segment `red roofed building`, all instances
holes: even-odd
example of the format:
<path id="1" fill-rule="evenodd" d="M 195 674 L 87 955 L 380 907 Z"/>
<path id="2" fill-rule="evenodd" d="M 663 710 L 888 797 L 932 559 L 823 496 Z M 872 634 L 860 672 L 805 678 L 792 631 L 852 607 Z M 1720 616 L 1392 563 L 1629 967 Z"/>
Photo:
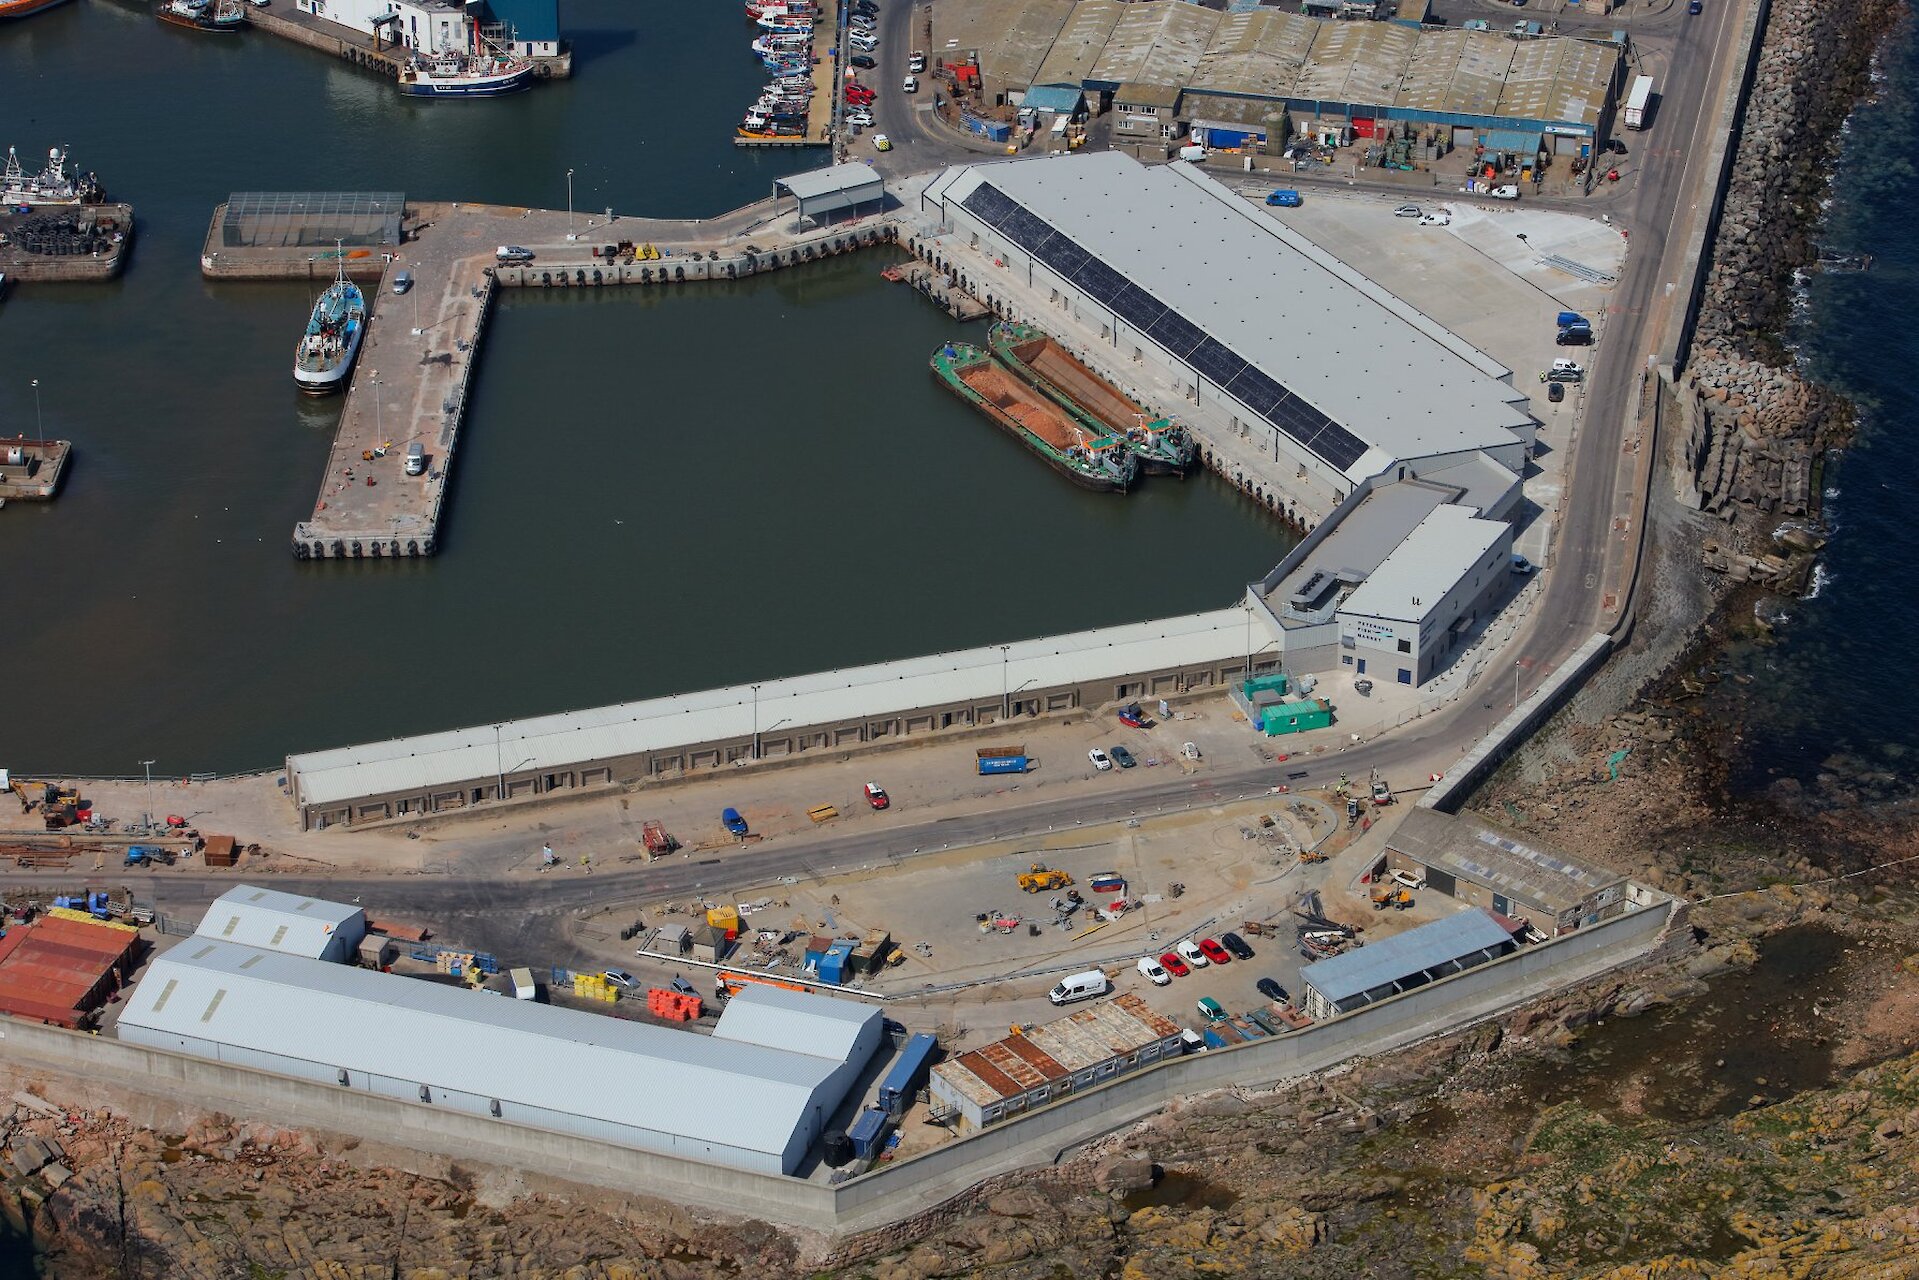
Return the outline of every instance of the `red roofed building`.
<path id="1" fill-rule="evenodd" d="M 31 924 L 11 926 L 0 940 L 0 1012 L 17 1017 L 73 1028 L 116 992 L 132 971 L 141 941 L 137 932 L 120 927 L 45 916 Z"/>

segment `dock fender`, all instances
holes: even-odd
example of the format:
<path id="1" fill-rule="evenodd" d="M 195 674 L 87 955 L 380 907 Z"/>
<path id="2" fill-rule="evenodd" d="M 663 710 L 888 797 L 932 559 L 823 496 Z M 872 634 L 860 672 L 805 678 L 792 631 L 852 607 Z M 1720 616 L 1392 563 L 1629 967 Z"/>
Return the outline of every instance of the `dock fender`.
<path id="1" fill-rule="evenodd" d="M 375 541 L 368 544 L 368 553 L 371 558 L 382 558 L 384 553 L 384 546 L 379 542 Z"/>
<path id="2" fill-rule="evenodd" d="M 345 554 L 345 545 L 343 541 L 336 539 L 332 545 L 332 553 L 335 558 L 344 558 Z"/>
<path id="3" fill-rule="evenodd" d="M 592 283 L 599 286 L 602 282 L 602 272 L 598 267 L 592 270 Z"/>
<path id="4" fill-rule="evenodd" d="M 833 243 L 833 250 L 836 254 L 840 252 L 845 248 L 843 239 L 836 237 Z"/>
<path id="5" fill-rule="evenodd" d="M 362 542 L 355 540 L 350 543 L 350 551 L 353 558 L 361 558 L 363 554 Z"/>
<path id="6" fill-rule="evenodd" d="M 729 261 L 726 264 L 726 275 L 729 280 L 735 278 L 736 272 L 736 263 Z"/>
<path id="7" fill-rule="evenodd" d="M 417 556 L 420 552 L 419 542 L 416 538 L 415 540 L 409 540 L 407 544 L 407 554 L 410 556 Z"/>
<path id="8" fill-rule="evenodd" d="M 641 268 L 640 277 L 643 283 L 651 283 L 652 277 L 652 272 L 650 268 Z"/>
<path id="9" fill-rule="evenodd" d="M 552 282 L 551 272 L 542 272 L 541 278 L 543 286 L 551 286 Z"/>
<path id="10" fill-rule="evenodd" d="M 584 285 L 586 277 L 584 269 L 580 269 L 576 271 L 576 283 Z"/>
<path id="11" fill-rule="evenodd" d="M 295 542 L 294 548 L 294 552 L 296 560 L 304 561 L 309 558 L 310 552 L 305 542 Z"/>
<path id="12" fill-rule="evenodd" d="M 685 278 L 685 268 L 682 266 L 676 266 L 675 271 L 675 277 L 677 281 L 684 282 Z"/>
<path id="13" fill-rule="evenodd" d="M 399 540 L 395 539 L 390 545 L 390 556 L 398 558 L 401 553 Z"/>
<path id="14" fill-rule="evenodd" d="M 434 554 L 435 548 L 435 540 L 430 537 L 422 540 L 421 545 L 421 551 L 423 555 L 430 555 Z"/>

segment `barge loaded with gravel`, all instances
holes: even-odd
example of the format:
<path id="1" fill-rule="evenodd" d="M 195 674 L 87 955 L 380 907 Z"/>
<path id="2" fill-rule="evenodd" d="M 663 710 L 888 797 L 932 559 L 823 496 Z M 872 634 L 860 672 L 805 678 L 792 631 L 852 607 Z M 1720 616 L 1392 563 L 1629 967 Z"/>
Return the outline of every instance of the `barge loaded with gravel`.
<path id="1" fill-rule="evenodd" d="M 1090 489 L 1124 492 L 1132 486 L 1139 474 L 1139 459 L 1125 441 L 1082 412 L 1045 397 L 1017 377 L 987 351 L 967 343 L 947 343 L 933 353 L 930 364 L 936 378 L 1075 483 Z"/>
<path id="2" fill-rule="evenodd" d="M 1197 445 L 1191 433 L 1170 418 L 1157 417 L 1073 356 L 1048 334 L 1034 326 L 1008 321 L 996 321 L 989 330 L 988 344 L 994 356 L 1038 391 L 1076 415 L 1092 419 L 1126 442 L 1147 474 L 1187 475 L 1197 464 Z"/>

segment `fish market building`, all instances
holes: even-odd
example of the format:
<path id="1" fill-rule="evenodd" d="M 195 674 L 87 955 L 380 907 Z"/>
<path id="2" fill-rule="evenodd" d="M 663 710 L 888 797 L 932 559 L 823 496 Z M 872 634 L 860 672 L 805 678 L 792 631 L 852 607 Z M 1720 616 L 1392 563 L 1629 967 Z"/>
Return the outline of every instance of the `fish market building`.
<path id="1" fill-rule="evenodd" d="M 562 55 L 556 0 L 489 0 L 470 6 L 447 0 L 295 0 L 296 11 L 348 28 L 361 35 L 424 54 L 446 51 L 466 52 L 470 44 L 470 24 L 477 23 L 482 34 L 498 48 L 523 57 L 554 58 Z"/>

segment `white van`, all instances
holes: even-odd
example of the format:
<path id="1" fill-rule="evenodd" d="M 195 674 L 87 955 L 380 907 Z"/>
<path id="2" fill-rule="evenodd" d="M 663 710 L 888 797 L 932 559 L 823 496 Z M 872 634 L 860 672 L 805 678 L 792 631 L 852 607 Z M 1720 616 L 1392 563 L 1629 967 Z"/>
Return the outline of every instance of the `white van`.
<path id="1" fill-rule="evenodd" d="M 405 454 L 405 475 L 416 476 L 424 474 L 427 466 L 422 443 L 415 442 L 408 445 Z"/>
<path id="2" fill-rule="evenodd" d="M 1049 1000 L 1056 1006 L 1105 995 L 1111 988 L 1106 976 L 1101 970 L 1093 970 L 1063 978 L 1048 994 Z"/>
<path id="3" fill-rule="evenodd" d="M 1180 160 L 1191 163 L 1197 163 L 1205 160 L 1208 154 L 1205 146 L 1195 145 L 1186 145 L 1179 148 L 1177 155 Z"/>

